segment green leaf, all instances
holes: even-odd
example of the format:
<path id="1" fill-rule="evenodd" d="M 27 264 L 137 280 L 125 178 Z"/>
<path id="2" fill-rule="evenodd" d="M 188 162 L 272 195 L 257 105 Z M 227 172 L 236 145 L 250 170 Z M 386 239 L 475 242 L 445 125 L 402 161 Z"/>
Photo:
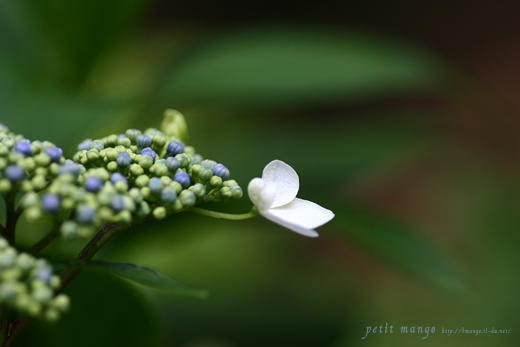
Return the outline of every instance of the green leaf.
<path id="1" fill-rule="evenodd" d="M 75 260 L 58 264 L 59 266 L 72 267 L 83 267 L 102 270 L 141 285 L 148 287 L 181 295 L 186 295 L 198 297 L 204 299 L 208 297 L 208 290 L 193 287 L 178 281 L 152 269 L 128 263 L 117 263 L 88 260 Z"/>
<path id="2" fill-rule="evenodd" d="M 342 233 L 339 233 L 350 241 L 358 244 L 374 257 L 378 258 L 386 264 L 405 272 L 419 279 L 434 285 L 443 290 L 450 292 L 461 292 L 467 290 L 470 284 L 469 279 L 461 264 L 424 238 L 420 237 L 417 228 L 413 228 L 402 221 L 372 211 L 368 211 L 358 208 L 342 205 L 324 204 L 334 212 L 336 216 L 329 225 Z"/>
<path id="3" fill-rule="evenodd" d="M 189 51 L 184 59 L 175 62 L 160 89 L 160 93 L 178 108 L 182 105 L 234 106 L 263 107 L 291 105 L 300 103 L 361 100 L 374 97 L 386 97 L 429 89 L 437 82 L 442 64 L 431 54 L 411 45 L 384 37 L 353 32 L 330 30 L 319 27 L 275 26 L 252 27 L 219 34 L 214 38 L 202 43 L 196 50 Z"/>

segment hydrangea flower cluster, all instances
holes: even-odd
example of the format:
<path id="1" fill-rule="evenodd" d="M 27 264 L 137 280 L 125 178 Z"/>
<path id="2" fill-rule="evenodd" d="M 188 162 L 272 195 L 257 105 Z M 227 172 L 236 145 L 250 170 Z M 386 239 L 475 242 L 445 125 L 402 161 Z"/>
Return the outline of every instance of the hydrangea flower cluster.
<path id="1" fill-rule="evenodd" d="M 31 191 L 38 192 L 46 188 L 58 172 L 59 166 L 65 162 L 63 155 L 63 151 L 52 143 L 47 141 L 32 141 L 25 139 L 22 135 L 14 134 L 4 125 L 0 123 L 0 193 L 5 197 L 11 194 L 11 192 L 27 192 Z"/>
<path id="2" fill-rule="evenodd" d="M 43 259 L 38 259 L 31 255 L 26 253 L 18 253 L 15 248 L 9 246 L 7 241 L 0 236 L 0 305 L 15 309 L 22 314 L 26 314 L 32 317 L 37 317 L 52 322 L 58 320 L 63 312 L 68 310 L 70 301 L 68 296 L 64 294 L 54 295 L 56 290 L 60 287 L 61 283 L 60 278 L 53 273 L 51 265 Z"/>
<path id="3" fill-rule="evenodd" d="M 224 165 L 204 158 L 190 146 L 186 146 L 177 136 L 168 136 L 156 129 L 151 128 L 142 132 L 136 129 L 128 129 L 124 134 L 107 136 L 101 139 L 88 139 L 80 143 L 72 160 L 67 160 L 55 169 L 56 176 L 43 194 L 31 190 L 26 194 L 22 202 L 27 218 L 34 221 L 43 218 L 53 218 L 60 226 L 61 233 L 68 238 L 92 236 L 104 222 L 129 224 L 134 217 L 145 217 L 150 215 L 157 219 L 163 219 L 167 214 L 179 212 L 205 201 L 223 201 L 242 197 L 243 191 L 236 181 L 230 179 L 230 172 Z"/>

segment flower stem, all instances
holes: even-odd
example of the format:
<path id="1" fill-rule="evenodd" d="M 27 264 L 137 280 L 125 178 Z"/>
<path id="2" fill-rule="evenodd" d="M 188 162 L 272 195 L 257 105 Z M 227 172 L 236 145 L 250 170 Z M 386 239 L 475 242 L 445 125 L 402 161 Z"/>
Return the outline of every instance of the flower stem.
<path id="1" fill-rule="evenodd" d="M 47 234 L 39 241 L 26 252 L 32 255 L 36 255 L 37 254 L 49 244 L 58 236 L 59 236 L 59 230 L 57 226 L 56 226 Z"/>
<path id="2" fill-rule="evenodd" d="M 193 207 L 186 210 L 189 211 L 206 216 L 219 219 L 238 220 L 243 220 L 247 219 L 252 218 L 258 215 L 258 213 L 255 207 L 248 213 L 240 214 L 232 214 L 213 211 L 207 210 L 197 207 Z"/>
<path id="3" fill-rule="evenodd" d="M 110 238 L 118 232 L 140 223 L 150 218 L 151 217 L 140 217 L 142 218 L 137 218 L 129 224 L 115 224 L 106 222 L 98 232 L 82 250 L 75 259 L 80 260 L 84 259 L 88 260 L 92 258 Z M 9 326 L 9 330 L 7 336 L 5 336 L 2 347 L 9 347 L 21 332 L 27 328 L 34 319 L 33 317 L 22 315 Z M 55 294 L 60 293 L 75 277 L 81 270 L 81 268 L 70 268 L 63 271 L 60 275 L 61 285 Z"/>

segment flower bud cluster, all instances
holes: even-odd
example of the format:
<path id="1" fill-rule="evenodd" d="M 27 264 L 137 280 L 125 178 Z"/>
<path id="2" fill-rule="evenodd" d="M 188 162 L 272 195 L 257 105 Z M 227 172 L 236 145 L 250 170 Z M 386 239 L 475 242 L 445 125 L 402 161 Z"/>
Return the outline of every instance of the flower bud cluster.
<path id="1" fill-rule="evenodd" d="M 58 172 L 58 167 L 66 161 L 63 155 L 63 151 L 52 143 L 47 141 L 31 141 L 26 139 L 21 135 L 14 134 L 4 125 L 0 123 L 0 194 L 5 197 L 14 192 L 20 191 L 25 192 L 33 191 L 38 192 L 46 188 Z"/>
<path id="2" fill-rule="evenodd" d="M 68 296 L 64 294 L 55 295 L 55 291 L 59 288 L 61 284 L 59 276 L 55 275 L 51 266 L 47 261 L 41 258 L 38 259 L 26 253 L 18 253 L 15 248 L 9 246 L 7 241 L 0 236 L 0 305 L 14 309 L 19 313 L 28 315 L 32 317 L 38 317 L 51 322 L 58 320 L 62 314 L 68 310 L 70 301 Z"/>
<path id="3" fill-rule="evenodd" d="M 120 135 L 111 135 L 101 139 L 92 140 L 88 139 L 78 145 L 78 150 L 73 157 L 74 161 L 67 160 L 63 165 L 57 167 L 56 176 L 44 192 L 29 191 L 21 202 L 26 211 L 25 215 L 30 220 L 36 221 L 42 218 L 50 218 L 59 223 L 61 232 L 66 238 L 89 237 L 101 227 L 104 222 L 129 224 L 134 217 L 143 217 L 152 216 L 157 219 L 163 219 L 169 214 L 179 212 L 205 201 L 223 201 L 240 198 L 243 194 L 241 187 L 234 180 L 230 180 L 230 172 L 225 166 L 214 161 L 205 159 L 190 146 L 186 146 L 176 137 L 168 136 L 156 129 L 150 128 L 143 132 L 132 128 Z"/>

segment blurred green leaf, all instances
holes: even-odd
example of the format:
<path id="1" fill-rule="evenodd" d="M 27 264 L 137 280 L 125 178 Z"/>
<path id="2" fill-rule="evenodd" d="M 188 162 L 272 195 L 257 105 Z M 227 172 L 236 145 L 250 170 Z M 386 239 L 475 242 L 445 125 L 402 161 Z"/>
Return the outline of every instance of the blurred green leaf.
<path id="1" fill-rule="evenodd" d="M 367 211 L 360 208 L 343 205 L 326 204 L 327 207 L 334 211 L 336 216 L 330 223 L 331 227 L 336 228 L 342 236 L 361 245 L 373 256 L 393 266 L 410 274 L 415 277 L 428 282 L 448 292 L 461 292 L 467 290 L 470 285 L 470 281 L 461 264 L 451 258 L 434 245 L 419 236 L 416 230 L 405 223 L 372 211 Z"/>
<path id="2" fill-rule="evenodd" d="M 263 26 L 222 33 L 204 41 L 195 49 L 187 53 L 183 59 L 174 61 L 169 74 L 166 74 L 164 84 L 159 88 L 161 95 L 178 108 L 182 105 L 205 104 L 209 106 L 235 106 L 260 107 L 337 100 L 345 101 L 360 100 L 377 96 L 394 96 L 404 92 L 415 92 L 433 87 L 440 75 L 441 64 L 432 54 L 398 41 L 379 36 L 350 32 L 328 30 L 318 27 L 276 26 Z"/>
<path id="3" fill-rule="evenodd" d="M 117 263 L 98 261 L 74 260 L 69 262 L 60 264 L 58 265 L 69 267 L 84 267 L 101 270 L 128 280 L 138 284 L 160 290 L 162 290 L 177 294 L 184 295 L 195 296 L 201 298 L 208 298 L 208 293 L 206 290 L 190 286 L 173 279 L 155 270 L 133 264 L 125 263 Z"/>
<path id="4" fill-rule="evenodd" d="M 65 293 L 71 297 L 71 310 L 62 317 L 56 324 L 50 325 L 40 321 L 35 321 L 18 337 L 12 346 L 65 347 L 111 347 L 115 346 L 136 347 L 154 347 L 165 346 L 161 342 L 161 332 L 160 323 L 150 306 L 149 302 L 144 300 L 138 291 L 123 281 L 107 274 L 85 270 L 65 289 Z"/>

